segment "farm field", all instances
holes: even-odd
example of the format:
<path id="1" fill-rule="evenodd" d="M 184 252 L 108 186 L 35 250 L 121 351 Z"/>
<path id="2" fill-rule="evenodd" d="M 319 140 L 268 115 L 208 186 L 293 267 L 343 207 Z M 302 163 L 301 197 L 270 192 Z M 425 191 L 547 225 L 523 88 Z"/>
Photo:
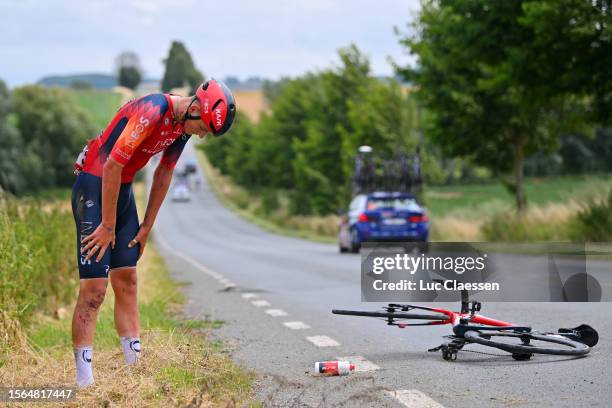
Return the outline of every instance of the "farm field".
<path id="1" fill-rule="evenodd" d="M 86 90 L 70 90 L 71 94 L 79 105 L 88 112 L 91 117 L 96 129 L 100 131 L 105 128 L 108 123 L 112 118 L 114 114 L 120 106 L 122 99 L 122 95 L 118 93 L 108 91 Z"/>
<path id="2" fill-rule="evenodd" d="M 471 211 L 477 217 L 504 209 L 511 209 L 514 203 L 514 198 L 501 183 L 492 183 L 477 185 L 437 186 L 426 187 L 425 202 L 428 209 L 433 216 L 460 215 L 458 214 L 468 215 Z M 529 206 L 544 206 L 555 203 L 562 204 L 573 202 L 579 203 L 588 201 L 593 198 L 606 195 L 612 184 L 612 175 L 585 175 L 581 176 L 551 177 L 545 178 L 527 178 L 525 184 L 526 195 Z"/>

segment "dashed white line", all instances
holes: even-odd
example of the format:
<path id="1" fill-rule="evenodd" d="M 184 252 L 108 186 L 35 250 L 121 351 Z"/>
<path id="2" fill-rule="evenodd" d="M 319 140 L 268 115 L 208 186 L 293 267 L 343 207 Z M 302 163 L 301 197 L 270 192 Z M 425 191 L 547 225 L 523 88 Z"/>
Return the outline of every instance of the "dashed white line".
<path id="1" fill-rule="evenodd" d="M 348 361 L 355 365 L 355 372 L 362 372 L 375 371 L 380 369 L 380 367 L 370 361 L 365 359 L 363 356 L 356 355 L 354 356 L 340 356 L 335 358 L 341 361 Z"/>
<path id="2" fill-rule="evenodd" d="M 306 337 L 306 339 L 318 347 L 331 347 L 338 346 L 341 344 L 340 343 L 333 339 L 327 336 L 323 335 L 320 335 L 316 336 L 310 336 Z"/>
<path id="3" fill-rule="evenodd" d="M 414 408 L 445 408 L 439 403 L 420 391 L 415 389 L 405 390 L 385 391 L 389 394 L 396 399 L 401 403 L 407 407 Z"/>
<path id="4" fill-rule="evenodd" d="M 259 296 L 253 293 L 244 293 L 240 296 L 244 299 L 253 299 L 258 297 Z"/>
<path id="5" fill-rule="evenodd" d="M 251 302 L 251 304 L 257 307 L 268 307 L 272 305 L 268 302 L 269 301 L 264 300 L 255 300 Z"/>
<path id="6" fill-rule="evenodd" d="M 310 329 L 310 326 L 303 322 L 299 321 L 290 321 L 288 322 L 284 322 L 283 325 L 293 330 L 299 330 Z"/>
<path id="7" fill-rule="evenodd" d="M 280 309 L 269 309 L 265 311 L 267 314 L 273 317 L 278 317 L 287 316 L 288 314 L 288 313 Z"/>

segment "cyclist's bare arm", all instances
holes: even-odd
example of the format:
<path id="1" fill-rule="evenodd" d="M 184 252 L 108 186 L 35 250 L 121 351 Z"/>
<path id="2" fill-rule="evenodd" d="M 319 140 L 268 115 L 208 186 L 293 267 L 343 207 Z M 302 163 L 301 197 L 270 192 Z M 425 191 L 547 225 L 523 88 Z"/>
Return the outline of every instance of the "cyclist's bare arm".
<path id="1" fill-rule="evenodd" d="M 167 192 L 172 179 L 173 168 L 160 164 L 156 169 L 153 177 L 153 181 L 149 195 L 146 212 L 142 223 L 135 237 L 128 245 L 129 248 L 139 243 L 140 246 L 138 258 L 141 257 L 147 244 L 148 236 L 152 228 L 159 210 Z"/>
<path id="2" fill-rule="evenodd" d="M 121 183 L 121 177 L 123 166 L 111 157 L 110 156 L 104 166 L 102 182 L 102 224 L 105 228 L 114 230 L 116 223 L 116 210 L 118 195 Z"/>

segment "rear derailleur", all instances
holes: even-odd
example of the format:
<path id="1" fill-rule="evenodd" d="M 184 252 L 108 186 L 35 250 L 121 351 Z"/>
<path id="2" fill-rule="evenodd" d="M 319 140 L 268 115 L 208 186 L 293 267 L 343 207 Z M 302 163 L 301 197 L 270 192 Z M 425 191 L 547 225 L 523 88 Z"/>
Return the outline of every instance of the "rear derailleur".
<path id="1" fill-rule="evenodd" d="M 428 352 L 434 352 L 441 351 L 443 359 L 447 361 L 455 361 L 457 358 L 457 353 L 464 347 L 465 343 L 465 339 L 459 337 L 453 336 L 444 336 L 451 340 L 440 345 L 434 348 L 429 349 Z"/>

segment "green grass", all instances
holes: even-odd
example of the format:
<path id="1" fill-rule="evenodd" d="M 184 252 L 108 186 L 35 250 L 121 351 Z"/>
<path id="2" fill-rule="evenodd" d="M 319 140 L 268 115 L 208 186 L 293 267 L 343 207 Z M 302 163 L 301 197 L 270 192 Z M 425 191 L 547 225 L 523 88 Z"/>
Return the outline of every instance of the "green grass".
<path id="1" fill-rule="evenodd" d="M 96 129 L 101 130 L 105 128 L 119 108 L 121 103 L 121 96 L 120 94 L 108 91 L 86 90 L 71 90 L 70 92 L 81 107 L 88 112 Z"/>
<path id="2" fill-rule="evenodd" d="M 35 198 L 39 200 L 44 201 L 62 200 L 68 202 L 70 201 L 72 192 L 71 188 L 61 187 L 56 187 L 52 188 L 45 189 L 40 191 L 35 194 Z"/>
<path id="3" fill-rule="evenodd" d="M 184 297 L 178 289 L 180 284 L 170 279 L 159 255 L 154 255 L 154 261 L 149 265 L 146 277 L 147 283 L 140 283 L 148 286 L 143 288 L 139 307 L 140 313 L 141 326 L 144 331 L 151 330 L 171 331 L 178 328 L 190 330 L 195 329 L 208 329 L 217 328 L 222 325 L 223 321 L 204 319 L 205 320 L 184 319 L 180 317 L 178 305 L 184 303 Z M 51 350 L 56 349 L 63 353 L 66 348 L 71 347 L 70 328 L 70 319 L 44 319 L 32 325 L 28 332 L 28 336 L 32 344 L 37 348 Z M 118 338 L 114 326 L 114 318 L 112 305 L 114 298 L 109 284 L 107 295 L 98 317 L 95 340 L 97 349 L 108 349 L 117 348 Z M 153 245 L 149 250 L 154 251 Z"/>
<path id="4" fill-rule="evenodd" d="M 37 311 L 53 309 L 56 305 L 67 302 L 72 298 L 77 279 L 73 271 L 74 227 L 72 216 L 64 207 L 61 201 L 43 202 L 31 199 L 17 199 L 0 195 L 0 311 L 26 325 Z"/>
<path id="5" fill-rule="evenodd" d="M 204 394 L 213 401 L 222 405 L 228 401 L 243 401 L 249 398 L 254 374 L 232 363 L 227 356 L 225 344 L 218 340 L 210 340 L 197 332 L 219 328 L 224 322 L 217 320 L 212 320 L 207 316 L 202 319 L 187 319 L 179 312 L 186 299 L 179 289 L 184 284 L 171 280 L 162 258 L 156 252 L 151 242 L 139 267 L 141 337 L 145 346 L 146 366 L 143 370 L 141 379 L 131 379 L 146 384 L 136 402 L 130 400 L 130 394 L 116 391 L 118 384 L 109 384 L 103 379 L 100 386 L 107 390 L 117 401 L 136 406 L 146 405 L 167 406 L 168 398 L 185 401 L 189 396 Z M 38 320 L 27 329 L 28 342 L 39 354 L 47 356 L 57 364 L 66 359 L 67 351 L 71 349 L 71 316 L 61 319 L 41 316 Z M 112 361 L 122 358 L 118 352 L 119 340 L 114 326 L 113 307 L 114 296 L 109 286 L 106 298 L 100 310 L 97 321 L 94 346 L 96 355 L 105 360 L 102 371 L 112 371 Z"/>
<path id="6" fill-rule="evenodd" d="M 246 401 L 250 396 L 254 374 L 235 364 L 229 359 L 224 344 L 206 337 L 209 331 L 220 327 L 223 323 L 206 315 L 201 319 L 187 319 L 181 313 L 185 298 L 180 289 L 187 284 L 171 280 L 162 258 L 156 253 L 154 243 L 149 243 L 138 269 L 141 334 L 144 346 L 142 359 L 131 376 L 126 376 L 114 322 L 114 295 L 110 284 L 97 321 L 94 346 L 96 361 L 97 387 L 79 392 L 79 406 L 100 406 L 109 403 L 120 406 L 174 406 L 180 402 L 187 403 L 196 395 L 219 405 L 227 405 L 228 401 Z M 73 384 L 71 318 L 78 280 L 74 255 L 74 225 L 68 208 L 60 205 L 61 191 L 48 192 L 51 200 L 41 203 L 25 200 L 7 202 L 0 199 L 0 268 L 0 335 L 4 346 L 0 348 L 0 383 L 34 385 L 42 379 L 51 383 Z"/>
<path id="7" fill-rule="evenodd" d="M 458 212 L 474 211 L 482 214 L 483 210 L 490 208 L 494 211 L 504 209 L 511 209 L 514 205 L 514 198 L 501 183 L 479 185 L 447 186 L 428 186 L 425 198 L 427 208 L 432 216 L 443 216 Z M 585 202 L 595 196 L 607 191 L 612 184 L 612 175 L 604 175 L 600 176 L 576 176 L 541 178 L 528 178 L 524 184 L 529 206 L 541 206 L 551 203 L 571 201 Z M 483 211 L 487 214 L 492 211 Z"/>

